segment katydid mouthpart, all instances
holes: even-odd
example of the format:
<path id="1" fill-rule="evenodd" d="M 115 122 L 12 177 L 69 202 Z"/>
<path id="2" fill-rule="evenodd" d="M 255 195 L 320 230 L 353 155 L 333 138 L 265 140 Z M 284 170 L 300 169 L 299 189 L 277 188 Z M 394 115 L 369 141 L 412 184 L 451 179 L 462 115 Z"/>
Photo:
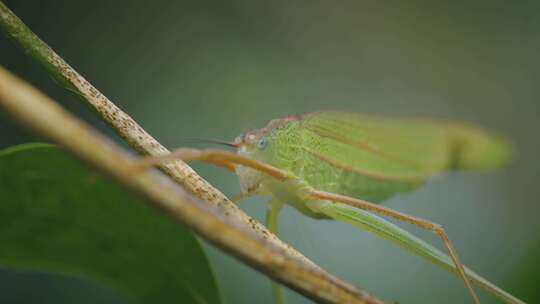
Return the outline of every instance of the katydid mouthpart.
<path id="1" fill-rule="evenodd" d="M 229 169 L 238 175 L 243 196 L 268 195 L 272 197 L 268 205 L 267 226 L 272 232 L 277 233 L 277 219 L 280 211 L 284 205 L 289 205 L 305 215 L 317 219 L 332 219 L 344 222 L 377 235 L 461 277 L 474 303 L 480 303 L 473 285 L 480 286 L 506 303 L 524 303 L 463 265 L 444 229 L 438 224 L 393 210 L 378 204 L 398 194 L 412 191 L 423 185 L 431 177 L 453 170 L 482 170 L 500 167 L 509 157 L 510 149 L 504 141 L 473 125 L 429 120 L 393 119 L 353 113 L 335 112 L 314 112 L 270 121 L 264 128 L 248 131 L 231 143 L 212 141 L 236 148 L 236 153 L 220 150 L 179 149 L 167 155 L 147 158 L 140 161 L 145 166 L 153 166 L 177 159 L 188 161 L 201 160 Z M 378 216 L 391 217 L 418 226 L 439 236 L 448 254 L 444 253 L 401 228 Z M 281 304 L 283 297 L 281 288 L 273 282 L 274 300 Z"/>

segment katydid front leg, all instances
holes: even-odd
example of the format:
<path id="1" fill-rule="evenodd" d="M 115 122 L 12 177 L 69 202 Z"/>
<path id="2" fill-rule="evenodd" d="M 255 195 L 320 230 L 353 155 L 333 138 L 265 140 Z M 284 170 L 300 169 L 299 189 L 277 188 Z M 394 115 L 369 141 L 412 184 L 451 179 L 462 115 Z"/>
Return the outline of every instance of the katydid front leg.
<path id="1" fill-rule="evenodd" d="M 161 165 L 167 162 L 178 160 L 191 161 L 195 160 L 204 161 L 227 169 L 230 171 L 234 172 L 236 165 L 240 165 L 254 169 L 267 174 L 279 180 L 283 180 L 295 177 L 287 171 L 276 168 L 263 162 L 244 157 L 237 154 L 221 150 L 208 149 L 204 150 L 191 149 L 187 148 L 184 148 L 175 150 L 169 154 L 147 157 L 140 161 L 139 166 L 143 168 Z"/>
<path id="2" fill-rule="evenodd" d="M 255 169 L 264 172 L 277 179 L 282 180 L 292 177 L 288 172 L 275 168 L 265 163 L 240 156 L 237 154 L 219 150 L 200 150 L 184 148 L 185 149 L 178 149 L 169 154 L 159 156 L 147 157 L 140 162 L 139 167 L 144 168 L 159 165 L 171 161 L 179 159 L 186 161 L 198 160 L 207 162 L 227 169 L 234 172 L 237 165 L 241 165 Z M 278 220 L 279 214 L 284 204 L 274 199 L 267 203 L 266 221 L 266 225 L 270 232 L 276 235 L 278 234 Z M 275 304 L 286 304 L 284 289 L 279 283 L 272 281 L 272 293 Z M 258 189 L 254 188 L 242 193 L 235 195 L 231 200 L 236 204 L 249 197 L 256 195 Z"/>

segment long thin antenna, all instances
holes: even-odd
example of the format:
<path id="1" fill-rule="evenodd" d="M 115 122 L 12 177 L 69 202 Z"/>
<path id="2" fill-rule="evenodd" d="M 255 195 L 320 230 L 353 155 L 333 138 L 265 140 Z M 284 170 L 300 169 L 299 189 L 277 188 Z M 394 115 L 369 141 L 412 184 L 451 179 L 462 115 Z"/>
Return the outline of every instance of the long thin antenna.
<path id="1" fill-rule="evenodd" d="M 209 139 L 193 138 L 189 138 L 187 139 L 183 139 L 179 142 L 182 143 L 208 143 L 222 145 L 234 148 L 238 148 L 240 145 L 240 143 L 223 141 L 221 140 Z"/>

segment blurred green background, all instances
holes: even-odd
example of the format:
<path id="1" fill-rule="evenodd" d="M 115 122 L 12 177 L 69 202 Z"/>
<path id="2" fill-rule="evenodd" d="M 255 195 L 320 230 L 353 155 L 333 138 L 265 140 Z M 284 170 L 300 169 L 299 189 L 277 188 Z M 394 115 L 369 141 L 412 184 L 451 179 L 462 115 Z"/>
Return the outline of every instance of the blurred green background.
<path id="1" fill-rule="evenodd" d="M 540 1 L 497 1 L 471 3 L 467 1 L 405 2 L 373 1 L 4 1 L 32 29 L 99 89 L 138 121 L 147 130 L 170 148 L 181 146 L 183 138 L 201 137 L 230 140 L 248 128 L 262 127 L 272 118 L 315 110 L 338 109 L 406 117 L 449 118 L 477 123 L 505 136 L 515 144 L 515 160 L 506 168 L 493 174 L 455 173 L 433 181 L 419 191 L 387 201 L 386 206 L 440 223 L 446 228 L 465 264 L 531 304 L 540 300 L 540 189 L 538 181 L 540 146 L 540 64 L 537 58 L 540 48 Z M 387 300 L 402 303 L 463 303 L 469 299 L 460 279 L 379 239 L 341 223 L 307 219 L 288 207 L 281 218 L 281 236 L 329 271 Z M 70 278 L 40 274 L 33 275 L 2 271 L 0 275 L 0 303 L 125 303 L 118 296 L 104 288 Z M 226 303 L 270 303 L 270 285 L 266 278 L 211 247 L 206 246 Z M 100 120 L 71 94 L 58 87 L 43 71 L 4 37 L 0 37 L 0 63 L 44 91 L 96 127 L 114 136 Z M 12 123 L 4 113 L 0 113 L 0 148 L 37 139 Z M 227 195 L 239 191 L 237 180 L 226 171 L 198 164 L 194 167 Z M 260 220 L 264 219 L 265 199 L 252 199 L 241 205 L 246 212 Z M 406 225 L 411 230 L 435 245 L 440 243 L 436 237 Z M 288 296 L 291 303 L 310 303 L 306 299 L 290 291 Z M 482 292 L 483 303 L 496 303 L 494 298 Z"/>

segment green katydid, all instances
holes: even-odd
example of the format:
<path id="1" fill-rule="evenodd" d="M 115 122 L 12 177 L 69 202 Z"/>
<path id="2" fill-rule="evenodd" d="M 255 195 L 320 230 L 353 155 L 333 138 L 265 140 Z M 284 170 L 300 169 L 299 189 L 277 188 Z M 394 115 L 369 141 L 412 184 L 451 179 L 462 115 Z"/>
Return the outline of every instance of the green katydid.
<path id="1" fill-rule="evenodd" d="M 168 155 L 143 159 L 146 165 L 154 165 L 175 159 L 206 161 L 233 171 L 238 175 L 243 197 L 254 195 L 271 195 L 267 213 L 267 226 L 272 232 L 277 233 L 277 218 L 282 207 L 288 204 L 307 216 L 318 219 L 336 219 L 375 234 L 400 246 L 461 277 L 474 303 L 480 303 L 472 284 L 482 287 L 507 303 L 525 303 L 463 266 L 446 233 L 440 225 L 378 205 L 392 196 L 417 189 L 431 177 L 452 170 L 480 170 L 498 167 L 508 159 L 510 149 L 502 140 L 473 125 L 428 120 L 392 119 L 353 113 L 335 112 L 315 112 L 273 120 L 264 128 L 252 130 L 240 136 L 233 143 L 222 143 L 237 149 L 236 153 L 219 150 L 180 149 Z M 440 237 L 447 251 L 448 255 L 393 224 L 375 214 L 396 218 L 432 232 Z M 274 298 L 280 303 L 283 296 L 280 287 L 273 283 Z"/>

